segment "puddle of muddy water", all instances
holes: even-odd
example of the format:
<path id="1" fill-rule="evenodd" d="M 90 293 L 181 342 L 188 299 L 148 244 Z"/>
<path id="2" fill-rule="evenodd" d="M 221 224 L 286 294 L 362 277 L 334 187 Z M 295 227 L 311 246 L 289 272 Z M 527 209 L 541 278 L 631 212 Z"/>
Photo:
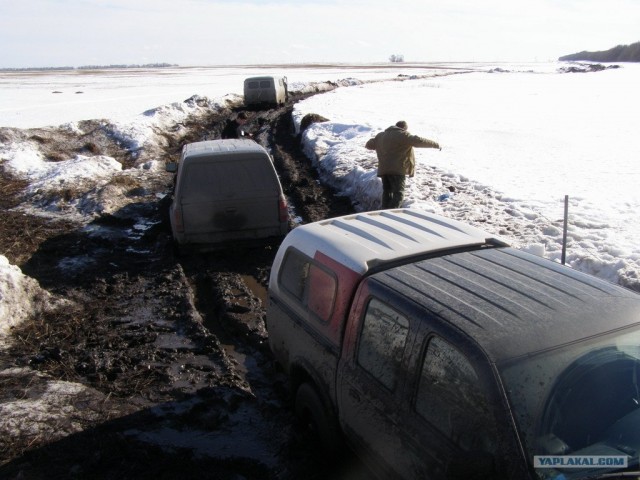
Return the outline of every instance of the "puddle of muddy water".
<path id="1" fill-rule="evenodd" d="M 267 301 L 268 295 L 267 288 L 262 285 L 256 278 L 250 275 L 241 275 L 242 280 L 249 289 L 254 297 L 258 298 L 261 302 L 263 306 L 267 306 Z"/>
<path id="2" fill-rule="evenodd" d="M 121 228 L 121 227 L 96 224 L 88 224 L 81 230 L 84 234 L 85 232 L 89 238 L 97 238 L 115 240 L 125 239 L 129 238 L 129 233 Z"/>
<path id="3" fill-rule="evenodd" d="M 155 341 L 155 345 L 159 348 L 170 350 L 178 352 L 191 351 L 195 350 L 197 348 L 193 341 L 183 336 L 175 334 L 162 334 L 157 337 Z"/>

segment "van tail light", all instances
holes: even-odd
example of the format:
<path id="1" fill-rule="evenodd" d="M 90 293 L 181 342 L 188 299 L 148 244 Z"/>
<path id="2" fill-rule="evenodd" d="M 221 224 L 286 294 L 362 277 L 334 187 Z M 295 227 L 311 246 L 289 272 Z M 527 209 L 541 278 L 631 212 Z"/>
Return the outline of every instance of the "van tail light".
<path id="1" fill-rule="evenodd" d="M 181 209 L 177 208 L 174 208 L 172 213 L 173 215 L 174 227 L 176 232 L 183 233 L 184 231 L 184 225 L 182 213 Z"/>
<path id="2" fill-rule="evenodd" d="M 285 195 L 280 195 L 279 200 L 279 218 L 280 222 L 288 222 L 289 217 L 288 213 L 288 209 L 287 202 L 284 196 Z"/>

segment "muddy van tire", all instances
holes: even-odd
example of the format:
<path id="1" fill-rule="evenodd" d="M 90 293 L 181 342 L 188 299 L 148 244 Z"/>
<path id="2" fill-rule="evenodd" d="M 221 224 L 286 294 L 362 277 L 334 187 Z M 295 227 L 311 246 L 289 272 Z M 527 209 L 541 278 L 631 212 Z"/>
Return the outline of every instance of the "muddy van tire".
<path id="1" fill-rule="evenodd" d="M 315 388 L 309 383 L 304 383 L 298 388 L 295 399 L 295 410 L 296 418 L 300 425 L 311 433 L 319 443 L 322 449 L 332 455 L 338 455 L 341 449 L 341 437 L 335 416 L 331 412 L 325 405 Z"/>

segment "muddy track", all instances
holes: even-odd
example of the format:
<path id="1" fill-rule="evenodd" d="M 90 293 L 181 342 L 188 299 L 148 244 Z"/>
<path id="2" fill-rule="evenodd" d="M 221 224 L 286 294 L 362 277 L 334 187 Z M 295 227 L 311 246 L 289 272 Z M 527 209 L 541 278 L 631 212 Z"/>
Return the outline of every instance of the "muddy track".
<path id="1" fill-rule="evenodd" d="M 276 369 L 269 351 L 265 324 L 266 286 L 277 244 L 176 257 L 171 246 L 171 234 L 166 216 L 169 196 L 159 201 L 137 204 L 121 214 L 105 216 L 81 232 L 66 224 L 47 223 L 33 217 L 0 215 L 1 252 L 51 292 L 73 300 L 68 312 L 46 315 L 14 330 L 15 347 L 0 359 L 0 366 L 28 367 L 34 374 L 17 382 L 22 390 L 0 379 L 0 398 L 30 394 L 47 379 L 78 382 L 92 389 L 92 416 L 74 420 L 80 427 L 37 438 L 26 435 L 0 441 L 0 478 L 245 478 L 250 479 L 343 478 L 341 471 L 361 468 L 348 465 L 331 466 L 318 455 L 314 444 L 293 424 L 287 380 Z M 278 109 L 253 111 L 251 124 L 257 141 L 270 150 L 294 214 L 306 223 L 352 212 L 351 202 L 322 185 L 293 132 L 291 103 Z M 216 138 L 234 111 L 214 111 L 208 118 L 179 129 L 181 133 L 165 132 L 164 160 L 175 160 L 185 142 Z M 115 148 L 124 165 L 131 160 L 101 135 L 79 140 L 41 138 L 54 158 L 63 141 L 75 148 L 99 148 L 107 155 Z M 12 230 L 19 220 L 21 228 L 39 232 L 39 237 L 19 247 L 20 235 Z M 128 234 L 141 217 L 154 226 L 138 236 Z M 67 260 L 70 265 L 82 260 L 82 268 L 60 271 L 60 263 Z M 11 205 L 14 197 L 5 194 L 2 205 Z M 169 193 L 172 185 L 168 177 L 162 193 Z M 368 478 L 361 471 L 354 478 Z"/>

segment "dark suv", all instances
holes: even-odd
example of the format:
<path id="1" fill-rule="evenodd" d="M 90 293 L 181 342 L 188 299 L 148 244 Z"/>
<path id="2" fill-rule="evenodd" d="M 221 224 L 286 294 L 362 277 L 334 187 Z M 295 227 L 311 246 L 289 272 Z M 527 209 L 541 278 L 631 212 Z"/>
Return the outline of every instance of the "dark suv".
<path id="1" fill-rule="evenodd" d="M 272 351 L 291 379 L 299 419 L 315 428 L 329 450 L 343 439 L 383 478 L 588 479 L 609 472 L 637 470 L 640 447 L 640 296 L 631 291 L 507 246 L 503 241 L 473 227 L 417 210 L 410 209 L 364 213 L 297 227 L 286 238 L 277 255 L 271 273 L 267 322 Z"/>

